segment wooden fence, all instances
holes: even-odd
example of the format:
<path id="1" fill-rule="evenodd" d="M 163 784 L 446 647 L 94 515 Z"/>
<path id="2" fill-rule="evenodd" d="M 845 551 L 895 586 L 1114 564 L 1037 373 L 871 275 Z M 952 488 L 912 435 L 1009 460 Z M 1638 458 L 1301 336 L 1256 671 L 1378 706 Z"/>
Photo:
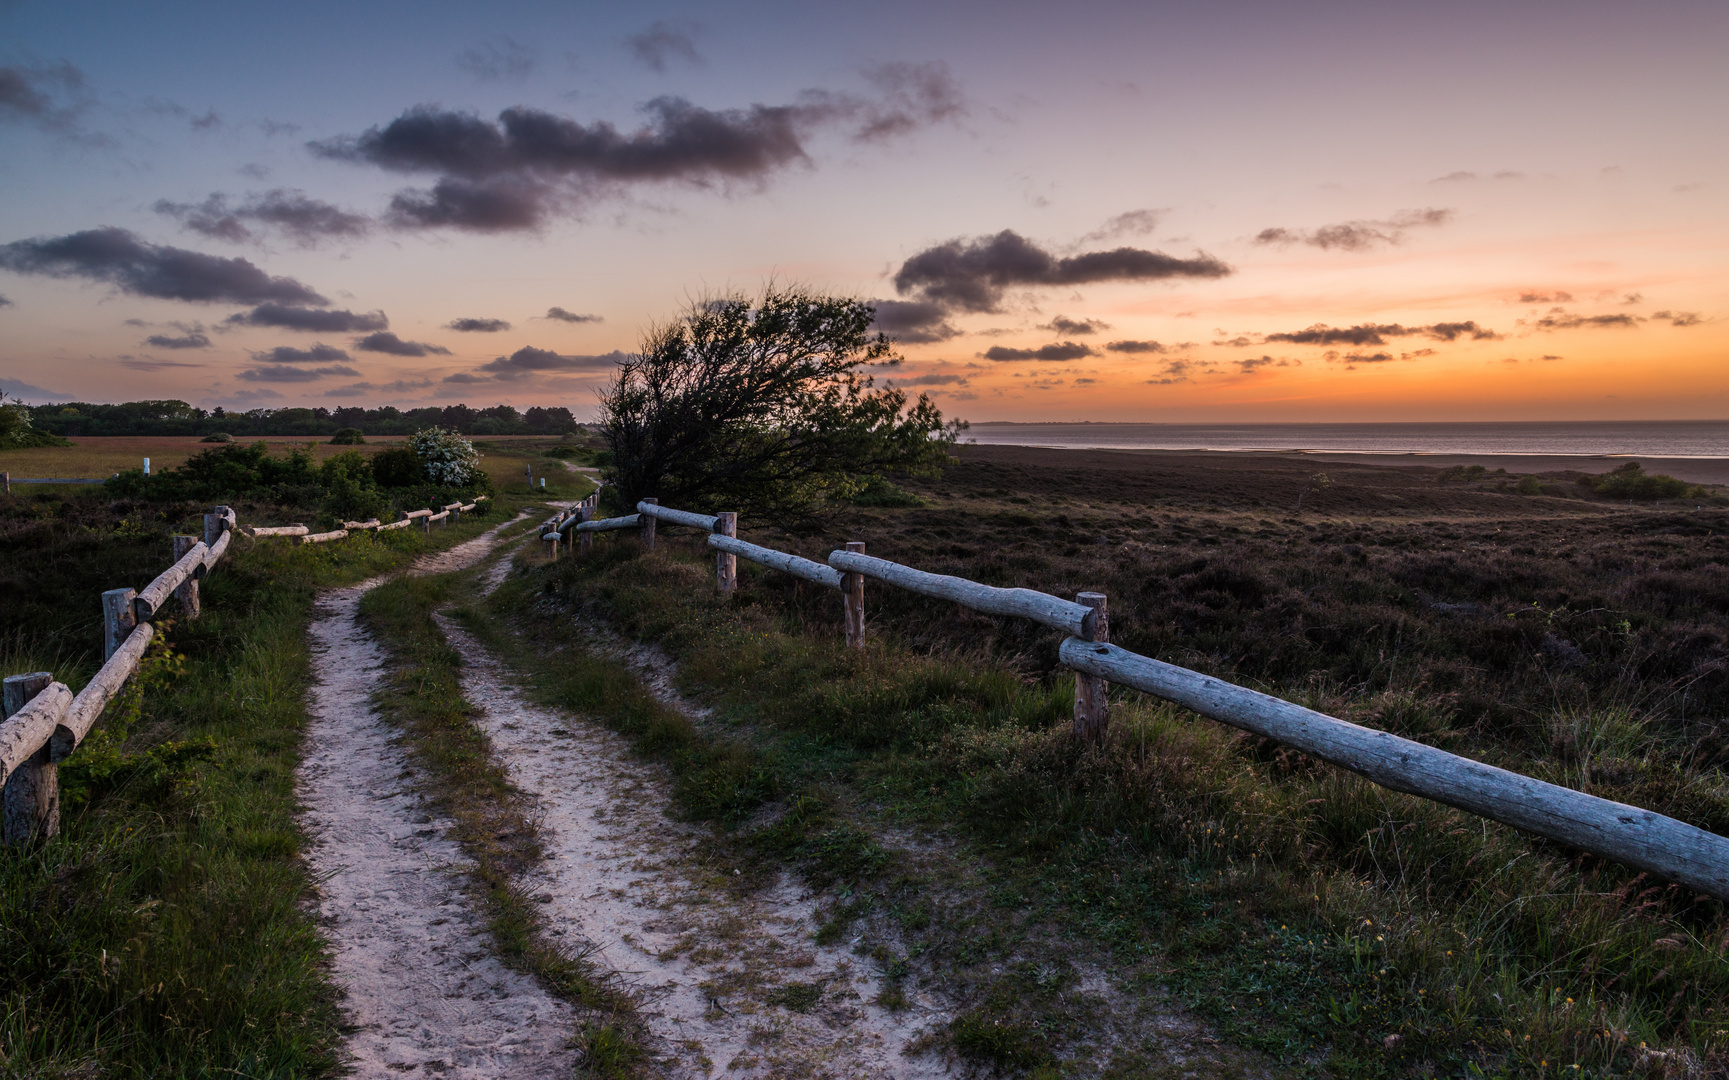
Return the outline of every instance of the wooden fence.
<path id="1" fill-rule="evenodd" d="M 0 777 L 3 781 L 3 841 L 18 846 L 59 832 L 58 764 L 74 751 L 103 710 L 136 669 L 155 632 L 151 622 L 173 596 L 190 618 L 200 613 L 199 583 L 227 551 L 236 524 L 233 510 L 220 505 L 204 517 L 204 537 L 172 536 L 173 565 L 139 592 L 126 587 L 102 593 L 105 664 L 77 695 L 46 671 L 17 675 L 3 679 L 3 717 L 0 721 Z"/>
<path id="2" fill-rule="evenodd" d="M 825 564 L 738 540 L 735 514 L 701 515 L 659 506 L 656 500 L 642 500 L 633 515 L 595 520 L 593 495 L 573 512 L 550 520 L 542 533 L 557 557 L 561 537 L 580 534 L 585 552 L 594 533 L 635 528 L 644 551 L 653 551 L 657 522 L 706 530 L 708 546 L 716 552 L 716 587 L 723 595 L 736 589 L 736 559 L 741 558 L 841 592 L 847 645 L 864 647 L 864 582 L 867 578 L 986 613 L 1031 619 L 1065 635 L 1057 655 L 1076 677 L 1074 724 L 1077 737 L 1099 739 L 1108 727 L 1108 686 L 1114 682 L 1183 706 L 1203 716 L 1258 734 L 1363 776 L 1384 787 L 1427 798 L 1654 874 L 1729 902 L 1729 839 L 1655 812 L 1601 798 L 1459 756 L 1399 736 L 1355 724 L 1219 679 L 1110 645 L 1105 594 L 1082 592 L 1072 601 L 1031 589 L 997 588 L 864 555 L 862 542 L 831 552 Z"/>
<path id="3" fill-rule="evenodd" d="M 6 845 L 20 845 L 57 834 L 59 825 L 57 764 L 69 756 L 137 667 L 155 633 L 151 621 L 171 598 L 178 600 L 188 618 L 200 615 L 199 582 L 226 552 L 235 530 L 257 537 L 284 536 L 298 543 L 318 543 L 344 538 L 354 531 L 406 527 L 419 520 L 429 532 L 432 522 L 454 522 L 489 497 L 481 495 L 473 502 L 411 512 L 395 523 L 345 522 L 343 529 L 313 534 L 306 526 L 238 527 L 233 509 L 220 505 L 205 517 L 205 537 L 172 536 L 173 565 L 141 591 L 120 588 L 102 593 L 105 664 L 77 695 L 45 671 L 5 677 L 0 725 L 0 779 L 4 784 L 0 838 Z"/>

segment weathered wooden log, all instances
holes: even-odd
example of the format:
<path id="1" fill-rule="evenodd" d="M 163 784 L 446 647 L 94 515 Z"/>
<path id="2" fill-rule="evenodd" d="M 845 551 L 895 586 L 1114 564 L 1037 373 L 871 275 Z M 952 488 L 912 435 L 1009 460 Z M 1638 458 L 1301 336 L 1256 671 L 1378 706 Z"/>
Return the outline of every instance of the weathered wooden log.
<path id="1" fill-rule="evenodd" d="M 716 550 L 716 571 L 717 591 L 726 596 L 736 591 L 737 577 L 737 557 L 734 553 L 723 550 Z M 716 516 L 713 534 L 727 538 L 736 538 L 737 520 L 737 512 L 722 512 Z"/>
<path id="2" fill-rule="evenodd" d="M 982 585 L 963 578 L 929 573 L 886 560 L 835 550 L 828 558 L 830 565 L 842 571 L 855 572 L 926 595 L 953 601 L 969 609 L 991 614 L 1025 617 L 1078 637 L 1091 639 L 1096 618 L 1093 609 L 1033 590 L 1021 588 L 1004 589 Z"/>
<path id="3" fill-rule="evenodd" d="M 718 518 L 660 506 L 654 500 L 644 500 L 636 506 L 638 513 L 645 514 L 668 524 L 689 526 L 711 532 L 715 530 Z"/>
<path id="4" fill-rule="evenodd" d="M 281 536 L 296 537 L 308 535 L 311 531 L 307 526 L 300 524 L 287 525 L 289 526 L 271 527 L 261 527 L 253 526 L 248 528 L 249 533 L 255 537 L 264 537 Z"/>
<path id="5" fill-rule="evenodd" d="M 718 551 L 727 552 L 744 559 L 837 590 L 842 588 L 842 573 L 821 563 L 717 534 L 711 534 L 707 539 L 708 546 Z"/>
<path id="6" fill-rule="evenodd" d="M 50 761 L 61 762 L 75 750 L 109 702 L 120 690 L 126 681 L 136 670 L 154 635 L 153 624 L 145 623 L 136 627 L 121 646 L 111 655 L 91 680 L 80 690 L 58 722 L 50 740 Z"/>
<path id="7" fill-rule="evenodd" d="M 149 621 L 183 583 L 193 575 L 195 568 L 202 566 L 206 549 L 200 541 L 194 547 L 137 594 L 134 604 L 137 622 Z"/>
<path id="8" fill-rule="evenodd" d="M 597 503 L 592 496 L 580 508 L 576 519 L 578 525 L 594 521 L 598 512 Z M 579 551 L 583 556 L 591 552 L 593 544 L 593 531 L 581 531 L 580 536 L 580 544 Z"/>
<path id="9" fill-rule="evenodd" d="M 206 573 L 213 568 L 225 553 L 230 544 L 235 531 L 231 529 L 225 529 L 217 539 L 215 544 L 207 549 L 204 562 Z"/>
<path id="10" fill-rule="evenodd" d="M 414 519 L 408 518 L 404 518 L 395 522 L 378 526 L 378 531 L 388 531 L 407 527 L 414 523 Z"/>
<path id="11" fill-rule="evenodd" d="M 422 510 L 408 511 L 403 512 L 404 519 L 410 520 L 429 516 L 434 512 L 429 509 L 420 509 Z"/>
<path id="12" fill-rule="evenodd" d="M 550 553 L 550 558 L 555 562 L 559 556 L 559 546 L 562 534 L 556 531 L 543 534 L 543 538 L 551 544 Z"/>
<path id="13" fill-rule="evenodd" d="M 0 837 L 8 846 L 21 846 L 56 834 L 59 826 L 59 809 L 57 767 L 50 761 L 47 745 L 57 721 L 71 700 L 71 692 L 64 684 L 53 681 L 50 672 L 37 672 L 5 679 L 0 701 L 6 719 L 0 721 L 0 776 L 5 779 L 0 795 Z"/>
<path id="14" fill-rule="evenodd" d="M 427 520 L 430 522 L 438 522 L 442 524 L 448 521 L 450 514 L 450 510 L 444 510 L 437 513 L 428 515 Z"/>
<path id="15" fill-rule="evenodd" d="M 844 630 L 846 646 L 861 650 L 865 645 L 864 575 L 855 571 L 849 571 L 843 574 L 841 588 L 843 599 Z M 861 540 L 846 543 L 846 553 L 863 556 L 865 545 Z"/>
<path id="16" fill-rule="evenodd" d="M 460 500 L 451 504 L 444 505 L 440 507 L 441 510 L 446 511 L 460 509 L 462 504 L 461 504 Z"/>
<path id="17" fill-rule="evenodd" d="M 129 587 L 102 592 L 101 597 L 103 612 L 104 642 L 104 655 L 105 661 L 124 643 L 137 624 L 134 603 L 137 593 Z"/>
<path id="18" fill-rule="evenodd" d="M 349 535 L 347 529 L 340 529 L 321 533 L 310 533 L 300 538 L 302 544 L 320 543 L 343 539 Z"/>
<path id="19" fill-rule="evenodd" d="M 642 551 L 648 553 L 654 551 L 656 536 L 656 518 L 651 515 L 642 513 L 640 508 L 645 505 L 653 506 L 658 504 L 658 499 L 645 499 L 638 503 L 639 511 L 637 516 L 639 521 L 639 544 Z"/>
<path id="20" fill-rule="evenodd" d="M 464 512 L 471 512 L 476 508 L 477 504 L 476 502 L 472 502 L 459 507 Z"/>
<path id="21" fill-rule="evenodd" d="M 474 501 L 477 503 L 482 501 L 486 501 L 490 499 L 490 495 L 483 495 L 485 494 L 476 496 Z"/>
<path id="22" fill-rule="evenodd" d="M 1104 736 L 1108 721 L 1108 682 L 1098 676 L 1077 671 L 1075 675 L 1074 734 L 1078 737 L 1090 741 L 1098 741 Z M 1076 595 L 1076 602 L 1097 611 L 1092 640 L 1098 642 L 1109 642 L 1107 603 L 1106 594 L 1095 592 L 1083 592 Z"/>
<path id="23" fill-rule="evenodd" d="M 191 574 L 173 593 L 188 618 L 197 618 L 200 614 L 199 579 L 204 576 L 207 563 L 208 550 L 197 537 L 188 535 L 176 535 L 171 538 L 171 553 L 177 562 L 196 547 L 205 549 L 199 552 Z"/>
<path id="24" fill-rule="evenodd" d="M 227 506 L 219 505 L 214 507 L 212 513 L 204 515 L 205 540 L 206 546 L 213 547 L 222 534 L 232 529 L 234 518 L 233 511 Z"/>
<path id="25" fill-rule="evenodd" d="M 628 516 L 587 521 L 573 526 L 575 531 L 586 533 L 591 533 L 630 529 L 639 527 L 641 515 L 633 514 Z"/>
<path id="26" fill-rule="evenodd" d="M 343 528 L 349 531 L 362 531 L 376 529 L 382 525 L 379 519 L 374 518 L 364 522 L 357 522 L 347 521 L 343 522 Z"/>
<path id="27" fill-rule="evenodd" d="M 1382 786 L 1431 799 L 1669 879 L 1722 900 L 1729 900 L 1729 839 L 1654 812 L 1607 800 L 1462 757 L 1387 733 L 1352 724 L 1271 696 L 1105 644 L 1070 637 L 1059 648 L 1062 664 L 1161 697 L 1215 720 L 1267 737 L 1364 776 Z"/>

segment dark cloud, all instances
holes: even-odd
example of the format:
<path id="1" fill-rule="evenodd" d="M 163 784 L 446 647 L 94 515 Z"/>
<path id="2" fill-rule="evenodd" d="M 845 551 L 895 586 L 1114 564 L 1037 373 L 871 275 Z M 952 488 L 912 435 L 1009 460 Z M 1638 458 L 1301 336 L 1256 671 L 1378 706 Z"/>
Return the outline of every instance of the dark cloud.
<path id="1" fill-rule="evenodd" d="M 1028 360 L 1051 361 L 1067 361 L 1097 355 L 1089 346 L 1071 341 L 1066 341 L 1031 349 L 994 346 L 981 355 L 986 359 L 996 361 L 1024 361 Z"/>
<path id="2" fill-rule="evenodd" d="M 289 365 L 268 365 L 239 372 L 239 378 L 246 381 L 283 383 L 316 381 L 329 376 L 357 376 L 361 373 L 352 367 L 338 364 L 324 367 L 308 368 Z"/>
<path id="3" fill-rule="evenodd" d="M 605 120 L 589 124 L 534 108 L 516 107 L 501 112 L 496 120 L 428 105 L 413 108 L 387 124 L 358 134 L 310 144 L 313 153 L 329 158 L 371 165 L 391 172 L 436 174 L 431 188 L 403 190 L 392 199 L 389 220 L 400 227 L 448 227 L 487 232 L 535 229 L 552 216 L 623 185 L 644 182 L 679 182 L 703 187 L 732 182 L 763 183 L 778 170 L 809 161 L 803 140 L 817 129 L 850 126 L 853 138 L 871 140 L 949 118 L 962 110 L 958 91 L 942 65 L 888 65 L 865 72 L 879 93 L 874 98 L 816 90 L 803 92 L 795 104 L 712 111 L 675 96 L 663 96 L 645 103 L 646 123 L 627 134 Z"/>
<path id="4" fill-rule="evenodd" d="M 1038 329 L 1045 329 L 1061 335 L 1079 336 L 1090 335 L 1112 327 L 1102 321 L 1090 319 L 1072 320 L 1058 313 L 1049 323 L 1040 325 Z"/>
<path id="5" fill-rule="evenodd" d="M 944 341 L 959 335 L 961 331 L 946 321 L 946 309 L 933 302 L 873 299 L 868 302 L 875 311 L 874 325 L 877 330 L 904 344 L 923 344 Z"/>
<path id="6" fill-rule="evenodd" d="M 1245 373 L 1252 373 L 1260 368 L 1274 365 L 1287 366 L 1268 355 L 1257 357 L 1240 359 L 1235 362 L 1241 371 Z"/>
<path id="7" fill-rule="evenodd" d="M 1672 326 L 1679 327 L 1689 327 L 1698 325 L 1704 321 L 1699 313 L 1692 312 L 1672 311 L 1665 310 L 1654 313 L 1653 318 L 1661 320 L 1669 320 Z"/>
<path id="8" fill-rule="evenodd" d="M 505 36 L 500 42 L 487 42 L 464 51 L 456 59 L 457 67 L 484 81 L 494 81 L 502 79 L 521 80 L 532 72 L 537 62 L 535 51 Z"/>
<path id="9" fill-rule="evenodd" d="M 1624 314 L 1585 316 L 1556 310 L 1535 323 L 1536 329 L 1546 331 L 1563 330 L 1583 328 L 1635 328 L 1641 320 L 1635 316 Z"/>
<path id="10" fill-rule="evenodd" d="M 966 311 L 997 311 L 1005 290 L 1014 286 L 1049 286 L 1086 284 L 1100 282 L 1224 277 L 1232 272 L 1230 267 L 1203 252 L 1188 261 L 1159 252 L 1125 247 L 1058 258 L 1008 229 L 990 237 L 951 240 L 918 253 L 905 261 L 893 280 L 898 292 L 916 294 L 923 300 Z"/>
<path id="11" fill-rule="evenodd" d="M 507 357 L 498 357 L 476 369 L 476 373 L 461 373 L 446 377 L 443 381 L 451 383 L 472 383 L 484 380 L 480 373 L 488 373 L 491 380 L 506 381 L 522 378 L 537 373 L 570 374 L 586 374 L 613 370 L 623 360 L 623 353 L 616 351 L 600 355 L 562 355 L 553 351 L 526 346 Z"/>
<path id="12" fill-rule="evenodd" d="M 867 100 L 846 96 L 807 93 L 806 101 L 827 101 L 837 116 L 856 116 L 855 139 L 869 142 L 903 134 L 965 115 L 965 97 L 946 65 L 940 62 L 915 63 L 897 62 L 875 65 L 864 70 L 864 76 L 879 92 L 879 99 Z"/>
<path id="13" fill-rule="evenodd" d="M 1279 227 L 1265 229 L 1255 237 L 1255 243 L 1285 245 L 1299 243 L 1324 249 L 1365 250 L 1379 244 L 1395 245 L 1404 241 L 1410 229 L 1420 227 L 1436 227 L 1446 223 L 1455 215 L 1452 209 L 1426 208 L 1402 211 L 1385 220 L 1360 220 L 1324 226 L 1314 230 L 1302 230 Z"/>
<path id="14" fill-rule="evenodd" d="M 1426 336 L 1432 339 L 1450 342 L 1466 336 L 1474 340 L 1497 340 L 1500 335 L 1471 321 L 1463 321 L 1406 327 L 1399 324 L 1363 324 L 1346 328 L 1337 328 L 1316 324 L 1302 331 L 1266 335 L 1265 341 L 1310 345 L 1350 345 L 1355 346 L 1384 345 L 1386 337 Z"/>
<path id="15" fill-rule="evenodd" d="M 202 368 L 208 365 L 201 363 L 163 360 L 154 358 L 147 358 L 141 359 L 128 356 L 122 358 L 117 361 L 120 366 L 135 370 L 152 371 L 175 368 Z"/>
<path id="16" fill-rule="evenodd" d="M 1573 301 L 1574 297 L 1565 291 L 1557 291 L 1553 293 L 1527 292 L 1521 293 L 1518 298 L 1518 303 L 1534 304 L 1568 303 Z"/>
<path id="17" fill-rule="evenodd" d="M 1108 343 L 1103 346 L 1106 351 L 1133 354 L 1157 354 L 1166 352 L 1165 346 L 1156 341 L 1122 340 Z"/>
<path id="18" fill-rule="evenodd" d="M 362 381 L 327 390 L 322 396 L 326 398 L 349 398 L 381 393 L 398 394 L 427 389 L 434 385 L 432 379 L 419 379 L 417 380 L 398 380 L 383 384 Z"/>
<path id="19" fill-rule="evenodd" d="M 694 65 L 703 63 L 704 59 L 697 49 L 694 40 L 695 27 L 680 29 L 658 19 L 645 30 L 626 39 L 626 44 L 636 60 L 655 72 L 666 72 L 668 60 L 677 60 Z"/>
<path id="20" fill-rule="evenodd" d="M 956 374 L 929 374 L 908 378 L 893 378 L 892 384 L 898 386 L 940 386 L 955 385 L 964 386 L 969 385 L 968 377 Z"/>
<path id="21" fill-rule="evenodd" d="M 1358 364 L 1374 364 L 1390 362 L 1396 359 L 1390 353 L 1380 352 L 1372 354 L 1348 354 L 1343 357 L 1348 367 Z"/>
<path id="22" fill-rule="evenodd" d="M 409 357 L 421 357 L 434 354 L 443 355 L 451 355 L 450 350 L 434 344 L 401 340 L 394 332 L 380 331 L 354 341 L 354 346 L 357 350 Z"/>
<path id="23" fill-rule="evenodd" d="M 1099 228 L 1082 236 L 1079 243 L 1086 243 L 1112 240 L 1127 236 L 1147 235 L 1154 231 L 1163 217 L 1164 210 L 1142 209 L 1118 214 L 1109 219 Z"/>
<path id="24" fill-rule="evenodd" d="M 598 323 L 604 321 L 602 317 L 597 315 L 573 313 L 561 307 L 554 306 L 549 308 L 544 318 L 569 323 Z"/>
<path id="25" fill-rule="evenodd" d="M 160 348 L 173 349 L 193 349 L 206 348 L 211 345 L 209 337 L 200 332 L 190 332 L 178 337 L 161 334 L 151 335 L 146 338 L 144 344 Z"/>
<path id="26" fill-rule="evenodd" d="M 109 283 L 127 293 L 148 297 L 197 302 L 225 302 L 324 305 L 329 301 L 309 287 L 289 277 L 271 277 L 248 260 L 212 256 L 183 249 L 145 243 L 124 228 L 104 227 L 56 237 L 16 241 L 0 247 L 0 268 L 61 278 L 78 277 Z"/>
<path id="27" fill-rule="evenodd" d="M 56 64 L 32 67 L 0 66 L 0 120 L 21 120 L 59 134 L 76 134 L 78 117 L 91 103 L 82 73 L 70 63 L 63 60 Z"/>
<path id="28" fill-rule="evenodd" d="M 479 332 L 486 333 L 506 331 L 511 329 L 511 324 L 505 320 L 490 318 L 458 318 L 445 325 L 447 329 L 460 332 Z"/>
<path id="29" fill-rule="evenodd" d="M 347 310 L 319 310 L 279 304 L 261 304 L 250 311 L 232 315 L 224 321 L 229 324 L 274 327 L 300 331 L 327 333 L 360 333 L 382 330 L 388 327 L 388 319 L 382 311 L 359 313 Z"/>
<path id="30" fill-rule="evenodd" d="M 310 349 L 300 349 L 290 346 L 279 346 L 268 350 L 251 353 L 254 360 L 272 364 L 279 364 L 349 362 L 353 358 L 344 350 L 316 342 Z"/>
<path id="31" fill-rule="evenodd" d="M 0 295 L 0 307 L 14 306 L 14 302 L 3 295 Z"/>
<path id="32" fill-rule="evenodd" d="M 252 226 L 266 226 L 274 229 L 304 247 L 310 248 L 327 239 L 357 239 L 367 234 L 373 226 L 372 220 L 309 197 L 299 190 L 277 189 L 259 195 L 250 195 L 244 203 L 232 204 L 226 195 L 214 193 L 198 204 L 157 201 L 152 208 L 157 212 L 178 219 L 185 228 L 209 237 L 233 243 L 251 242 L 259 238 Z"/>

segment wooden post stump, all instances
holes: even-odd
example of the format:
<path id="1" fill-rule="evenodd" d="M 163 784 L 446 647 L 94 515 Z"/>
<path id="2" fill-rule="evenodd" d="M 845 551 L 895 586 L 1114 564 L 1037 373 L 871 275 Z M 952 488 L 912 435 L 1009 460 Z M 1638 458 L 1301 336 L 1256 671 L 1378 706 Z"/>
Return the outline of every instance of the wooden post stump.
<path id="1" fill-rule="evenodd" d="M 191 576 L 175 590 L 174 594 L 188 618 L 198 618 L 201 612 L 198 574 Z M 195 536 L 187 535 L 176 535 L 171 537 L 173 563 L 176 563 L 201 541 Z"/>
<path id="2" fill-rule="evenodd" d="M 843 573 L 842 586 L 846 643 L 848 647 L 859 649 L 864 647 L 865 624 L 864 609 L 864 577 L 861 573 Z M 865 547 L 864 542 L 847 542 L 846 551 L 863 554 Z"/>
<path id="3" fill-rule="evenodd" d="M 724 595 L 731 594 L 736 590 L 737 580 L 737 557 L 733 553 L 717 552 L 716 559 L 717 591 Z M 719 535 L 736 539 L 737 527 L 737 512 L 721 512 L 716 515 L 717 521 L 714 532 Z"/>
<path id="4" fill-rule="evenodd" d="M 580 533 L 579 550 L 580 554 L 586 556 L 592 551 L 593 533 L 585 531 Z M 579 516 L 580 522 L 587 522 L 594 519 L 595 507 L 592 501 L 579 508 Z"/>
<path id="5" fill-rule="evenodd" d="M 112 656 L 136 626 L 134 603 L 137 593 L 130 587 L 102 592 L 104 639 L 104 661 Z"/>
<path id="6" fill-rule="evenodd" d="M 1075 676 L 1074 728 L 1075 736 L 1091 741 L 1103 739 L 1108 722 L 1108 682 L 1102 678 L 1077 672 Z M 1097 611 L 1095 628 L 1090 640 L 1101 643 L 1109 643 L 1106 593 L 1083 592 L 1076 595 L 1075 601 Z"/>
<path id="7" fill-rule="evenodd" d="M 227 528 L 226 516 L 229 508 L 225 505 L 214 506 L 212 513 L 204 515 L 204 528 L 205 534 L 204 541 L 207 546 L 213 547 Z"/>
<path id="8" fill-rule="evenodd" d="M 640 527 L 639 542 L 643 552 L 653 552 L 655 544 L 656 520 L 651 514 L 641 514 L 640 519 Z M 658 499 L 648 498 L 640 501 L 654 505 L 658 505 Z"/>
<path id="9" fill-rule="evenodd" d="M 50 759 L 50 749 L 46 744 L 8 777 L 3 788 L 3 822 L 0 826 L 6 846 L 24 846 L 38 839 L 55 836 L 58 832 L 59 814 L 57 767 Z M 10 718 L 52 683 L 52 673 L 35 672 L 5 678 L 0 706 L 5 718 Z"/>
<path id="10" fill-rule="evenodd" d="M 550 560 L 555 561 L 559 558 L 560 540 L 560 534 L 554 530 L 548 538 L 550 546 Z"/>

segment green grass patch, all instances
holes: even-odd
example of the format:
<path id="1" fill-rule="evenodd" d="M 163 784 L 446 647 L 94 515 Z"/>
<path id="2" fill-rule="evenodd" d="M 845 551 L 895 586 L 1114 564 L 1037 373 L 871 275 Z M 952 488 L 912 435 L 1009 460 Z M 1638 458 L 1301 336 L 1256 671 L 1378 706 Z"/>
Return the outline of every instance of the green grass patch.
<path id="1" fill-rule="evenodd" d="M 840 942 L 856 920 L 930 910 L 920 885 L 898 876 L 896 856 L 871 838 L 885 825 L 939 829 L 987 857 L 982 884 L 995 915 L 951 904 L 911 939 L 929 945 L 923 965 L 942 965 L 947 987 L 981 1002 L 949 1029 L 955 1051 L 990 1067 L 1024 1072 L 1065 1058 L 1087 1016 L 1025 980 L 994 980 L 987 971 L 1018 952 L 1061 953 L 1064 936 L 1129 969 L 1158 968 L 1160 984 L 1227 1039 L 1302 1072 L 1338 1076 L 1511 1075 L 1561 1064 L 1573 1075 L 1613 1075 L 1650 1061 L 1651 1046 L 1721 1064 L 1729 1037 L 1729 916 L 1723 904 L 1421 799 L 1409 797 L 1138 695 L 1118 693 L 1109 740 L 1091 749 L 1068 736 L 1073 676 L 979 649 L 926 651 L 881 623 L 869 648 L 852 652 L 839 645 L 838 602 L 745 569 L 741 591 L 729 602 L 714 597 L 710 562 L 673 545 L 644 558 L 623 543 L 603 543 L 589 560 L 568 560 L 514 582 L 499 607 L 541 605 L 533 636 L 554 643 L 571 616 L 607 621 L 664 647 L 679 661 L 683 688 L 716 709 L 709 729 L 689 735 L 757 764 L 752 783 L 763 799 L 795 792 L 778 818 L 739 839 L 834 890 L 826 940 Z M 1560 753 L 1519 755 L 1518 768 L 1558 783 L 1614 784 L 1640 801 L 1724 831 L 1729 793 L 1720 770 L 1673 759 L 1667 740 L 1600 702 L 1555 730 Z M 1393 685 L 1351 696 L 1347 716 L 1451 747 L 1468 746 L 1451 699 Z M 1284 694 L 1328 708 L 1340 705 L 1299 684 Z"/>

